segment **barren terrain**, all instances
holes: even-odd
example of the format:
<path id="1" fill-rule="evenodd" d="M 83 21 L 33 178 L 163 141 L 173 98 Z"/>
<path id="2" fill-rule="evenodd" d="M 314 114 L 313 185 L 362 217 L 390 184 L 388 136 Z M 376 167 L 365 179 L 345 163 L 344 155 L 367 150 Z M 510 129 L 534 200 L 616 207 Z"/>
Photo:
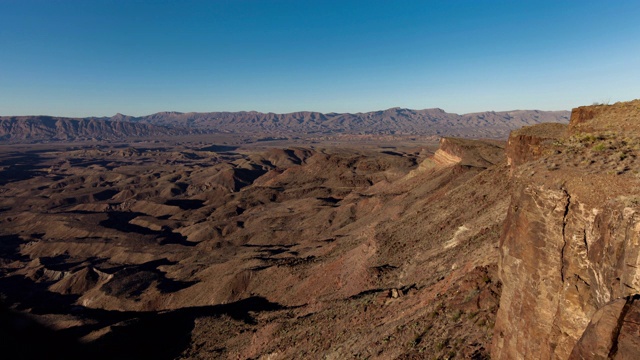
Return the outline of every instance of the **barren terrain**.
<path id="1" fill-rule="evenodd" d="M 497 250 L 500 228 L 508 206 L 508 172 L 502 143 L 445 138 L 439 144 L 400 138 L 370 142 L 362 137 L 338 144 L 326 139 L 310 146 L 293 142 L 255 142 L 248 145 L 232 138 L 216 143 L 196 140 L 44 145 L 8 145 L 0 147 L 0 293 L 8 308 L 3 325 L 9 351 L 19 347 L 26 355 L 54 357 L 287 359 L 292 358 L 361 358 L 488 357 L 501 286 L 497 276 Z"/>

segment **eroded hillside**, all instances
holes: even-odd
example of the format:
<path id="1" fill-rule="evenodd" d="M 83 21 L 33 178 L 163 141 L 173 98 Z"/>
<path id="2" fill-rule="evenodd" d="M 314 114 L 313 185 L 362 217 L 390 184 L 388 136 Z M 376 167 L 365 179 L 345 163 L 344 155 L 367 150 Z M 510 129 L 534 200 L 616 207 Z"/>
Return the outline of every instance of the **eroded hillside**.
<path id="1" fill-rule="evenodd" d="M 50 356 L 67 356 L 71 348 L 78 357 L 191 358 L 422 358 L 426 356 L 487 358 L 502 285 L 497 279 L 498 237 L 509 202 L 509 173 L 500 143 L 445 138 L 435 156 L 430 149 L 283 148 L 260 151 L 234 150 L 215 152 L 211 146 L 188 146 L 143 148 L 108 146 L 3 153 L 0 198 L 1 266 L 0 291 L 16 317 L 25 315 L 48 328 L 73 346 L 40 347 Z M 14 329 L 15 347 L 39 341 Z"/>

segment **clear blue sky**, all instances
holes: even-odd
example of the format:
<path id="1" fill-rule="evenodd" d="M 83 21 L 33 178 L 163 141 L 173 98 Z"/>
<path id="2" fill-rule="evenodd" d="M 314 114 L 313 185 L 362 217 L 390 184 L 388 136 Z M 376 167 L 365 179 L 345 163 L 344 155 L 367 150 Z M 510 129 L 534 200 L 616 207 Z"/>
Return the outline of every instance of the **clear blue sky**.
<path id="1" fill-rule="evenodd" d="M 361 112 L 397 107 L 418 109 L 438 107 L 458 113 L 492 110 L 534 109 L 557 110 L 598 102 L 640 99 L 640 1 L 517 1 L 446 0 L 438 1 L 369 0 L 365 1 L 266 0 L 154 1 L 126 0 L 0 0 L 0 115 L 47 114 L 65 116 L 109 116 L 119 112 L 136 116 L 162 111 L 236 111 L 289 112 L 303 110 L 327 112 Z"/>

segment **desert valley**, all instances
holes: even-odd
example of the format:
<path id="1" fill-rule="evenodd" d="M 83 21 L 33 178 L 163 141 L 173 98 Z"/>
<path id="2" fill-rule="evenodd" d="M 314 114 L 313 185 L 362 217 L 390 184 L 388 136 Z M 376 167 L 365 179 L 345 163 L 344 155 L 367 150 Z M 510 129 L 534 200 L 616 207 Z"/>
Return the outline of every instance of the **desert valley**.
<path id="1" fill-rule="evenodd" d="M 0 238 L 1 352 L 22 354 L 22 358 L 169 359 L 529 359 L 634 359 L 640 349 L 640 186 L 640 99 L 631 102 L 580 107 L 571 112 L 517 111 L 456 115 L 439 109 L 415 110 L 397 108 L 376 112 L 351 114 L 291 113 L 160 113 L 144 117 L 117 115 L 111 118 L 0 117 Z"/>

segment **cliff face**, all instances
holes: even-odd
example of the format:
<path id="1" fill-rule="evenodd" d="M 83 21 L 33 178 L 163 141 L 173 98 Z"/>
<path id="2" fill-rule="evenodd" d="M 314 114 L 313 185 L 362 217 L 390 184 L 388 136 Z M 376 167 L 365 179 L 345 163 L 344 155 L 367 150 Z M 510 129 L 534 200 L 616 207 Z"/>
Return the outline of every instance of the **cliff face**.
<path id="1" fill-rule="evenodd" d="M 458 138 L 441 138 L 440 145 L 434 156 L 433 160 L 438 163 L 449 164 L 459 163 L 464 166 L 468 166 L 482 168 L 486 168 L 497 163 L 503 159 L 503 153 L 504 143 L 499 141 L 491 142 L 474 140 L 470 140 Z"/>
<path id="2" fill-rule="evenodd" d="M 561 126 L 531 127 L 511 136 L 506 150 L 516 188 L 504 226 L 500 246 L 500 275 L 504 286 L 494 331 L 492 359 L 539 359 L 628 358 L 629 354 L 637 354 L 640 335 L 636 320 L 638 312 L 635 297 L 640 291 L 640 185 L 638 178 L 639 131 L 629 124 L 640 122 L 640 102 L 576 109 L 568 129 Z"/>
<path id="3" fill-rule="evenodd" d="M 634 296 L 615 300 L 601 308 L 597 311 L 571 354 L 570 359 L 594 359 L 598 358 L 637 359 L 640 343 L 640 307 L 638 296 Z"/>
<path id="4" fill-rule="evenodd" d="M 527 127 L 511 132 L 508 142 L 508 146 L 506 150 L 507 156 L 507 164 L 513 168 L 523 163 L 538 159 L 542 154 L 545 147 L 562 135 L 567 125 L 556 123 L 547 123 L 536 126 Z"/>

